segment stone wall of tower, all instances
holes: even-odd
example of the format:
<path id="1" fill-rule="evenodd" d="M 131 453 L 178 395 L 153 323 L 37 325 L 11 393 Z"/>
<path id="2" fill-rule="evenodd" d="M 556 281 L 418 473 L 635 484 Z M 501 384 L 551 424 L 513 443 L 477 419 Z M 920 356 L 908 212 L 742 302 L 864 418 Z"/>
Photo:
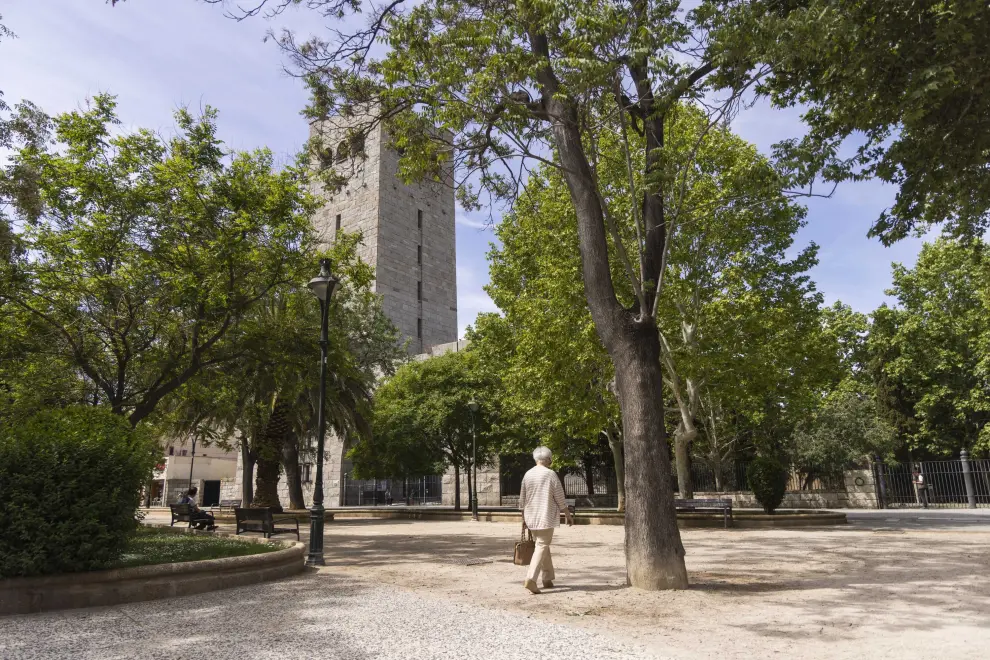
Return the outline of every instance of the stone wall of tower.
<path id="1" fill-rule="evenodd" d="M 451 186 L 434 182 L 424 182 L 406 185 L 398 178 L 398 153 L 386 145 L 381 154 L 381 178 L 382 182 L 378 269 L 379 291 L 385 295 L 385 311 L 410 339 L 410 350 L 414 355 L 425 352 L 435 345 L 455 341 L 457 337 L 457 317 L 454 195 Z"/>
<path id="2" fill-rule="evenodd" d="M 365 139 L 363 157 L 349 158 L 337 165 L 350 179 L 344 189 L 331 195 L 324 195 L 327 204 L 315 215 L 314 224 L 322 241 L 330 243 L 334 238 L 339 225 L 340 230 L 363 233 L 363 245 L 358 254 L 376 269 L 375 291 L 383 296 L 383 309 L 409 343 L 410 353 L 417 354 L 427 351 L 431 346 L 457 340 L 455 209 L 453 187 L 430 181 L 406 185 L 398 177 L 398 156 L 383 129 L 378 126 Z M 340 144 L 347 141 L 347 126 L 357 120 L 336 117 L 313 129 L 322 135 L 324 144 L 338 153 Z"/>

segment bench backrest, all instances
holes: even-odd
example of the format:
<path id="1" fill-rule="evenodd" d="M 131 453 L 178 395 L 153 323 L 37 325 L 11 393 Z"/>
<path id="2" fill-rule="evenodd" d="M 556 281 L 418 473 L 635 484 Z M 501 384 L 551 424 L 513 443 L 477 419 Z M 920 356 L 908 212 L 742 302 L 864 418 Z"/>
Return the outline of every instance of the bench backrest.
<path id="1" fill-rule="evenodd" d="M 267 527 L 273 525 L 273 518 L 271 509 L 267 508 L 238 508 L 235 508 L 235 518 L 238 524 L 245 522 L 259 522 Z"/>
<path id="2" fill-rule="evenodd" d="M 191 506 L 188 504 L 170 504 L 171 513 L 175 516 L 189 516 L 191 513 Z"/>
<path id="3" fill-rule="evenodd" d="M 231 499 L 227 500 L 222 500 L 219 506 L 226 508 L 233 508 L 240 507 L 241 503 L 241 499 Z"/>
<path id="4" fill-rule="evenodd" d="M 727 499 L 692 499 L 688 500 L 684 499 L 675 499 L 675 507 L 708 507 L 731 508 L 732 504 L 732 501 Z"/>

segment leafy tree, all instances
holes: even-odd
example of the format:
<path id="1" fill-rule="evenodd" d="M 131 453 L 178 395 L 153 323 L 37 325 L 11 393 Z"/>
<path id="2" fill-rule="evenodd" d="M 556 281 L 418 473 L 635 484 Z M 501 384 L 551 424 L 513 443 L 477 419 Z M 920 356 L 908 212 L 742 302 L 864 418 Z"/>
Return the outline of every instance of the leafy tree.
<path id="1" fill-rule="evenodd" d="M 449 465 L 455 468 L 455 509 L 460 507 L 460 471 L 469 469 L 472 463 L 472 423 L 477 434 L 477 459 L 480 465 L 490 461 L 497 455 L 499 436 L 496 432 L 501 408 L 498 397 L 493 396 L 495 386 L 480 368 L 477 352 L 469 349 L 403 365 L 376 390 L 374 398 L 373 437 L 361 439 L 350 453 L 357 476 L 412 475 L 445 470 Z M 472 413 L 468 404 L 473 400 L 479 404 L 479 412 Z"/>
<path id="2" fill-rule="evenodd" d="M 945 455 L 963 448 L 990 447 L 990 432 L 986 429 L 990 416 L 990 389 L 987 377 L 987 338 L 990 334 L 990 308 L 987 304 L 986 290 L 990 275 L 990 264 L 985 243 L 977 239 L 958 241 L 942 238 L 924 246 L 913 269 L 894 265 L 894 284 L 889 293 L 899 301 L 895 308 L 884 306 L 874 312 L 874 331 L 870 338 L 871 350 L 881 358 L 875 368 L 884 379 L 885 391 L 901 399 L 900 411 L 903 417 L 912 416 L 916 424 L 909 438 L 910 446 Z M 911 406 L 910 412 L 904 410 L 903 402 Z"/>
<path id="3" fill-rule="evenodd" d="M 281 287 L 253 309 L 244 322 L 241 342 L 250 349 L 234 364 L 205 371 L 177 396 L 166 420 L 167 431 L 178 435 L 197 434 L 205 440 L 225 443 L 236 437 L 244 460 L 243 482 L 248 489 L 257 467 L 257 487 L 241 494 L 244 500 L 258 506 L 278 506 L 277 485 L 284 470 L 292 509 L 305 508 L 299 468 L 300 456 L 307 454 L 317 430 L 319 371 L 319 304 L 304 286 Z M 348 441 L 370 433 L 370 392 L 377 377 L 391 374 L 405 355 L 396 329 L 382 312 L 380 298 L 372 292 L 373 270 L 357 257 L 359 234 L 339 234 L 324 256 L 330 259 L 332 272 L 342 280 L 330 308 L 327 396 L 325 406 L 329 430 Z"/>
<path id="4" fill-rule="evenodd" d="M 792 458 L 795 465 L 804 474 L 807 485 L 818 476 L 839 476 L 852 465 L 859 465 L 873 456 L 891 457 L 898 443 L 895 429 L 878 411 L 875 399 L 850 387 L 843 387 L 830 394 L 820 408 L 811 416 L 798 426 L 794 436 Z"/>
<path id="5" fill-rule="evenodd" d="M 806 384 L 806 365 L 820 353 L 813 345 L 819 334 L 819 298 L 805 272 L 815 261 L 815 245 L 787 258 L 796 230 L 803 224 L 803 210 L 788 202 L 770 165 L 750 146 L 724 129 L 706 127 L 700 111 L 683 108 L 671 133 L 678 136 L 681 154 L 693 149 L 697 172 L 690 175 L 677 234 L 671 236 L 658 318 L 666 397 L 672 404 L 678 483 L 683 497 L 692 496 L 688 452 L 706 423 L 708 436 L 700 441 L 700 454 L 719 475 L 734 446 L 724 425 L 726 406 L 747 419 L 761 416 L 768 392 L 786 396 Z M 585 305 L 575 216 L 563 177 L 552 167 L 532 174 L 522 195 L 497 230 L 502 247 L 492 249 L 490 295 L 503 312 L 512 333 L 510 355 L 496 358 L 505 368 L 506 388 L 529 417 L 539 421 L 544 434 L 565 447 L 578 437 L 593 442 L 604 429 L 621 440 L 614 397 L 607 389 L 614 372 Z M 606 202 L 622 218 L 629 218 L 625 154 L 616 135 L 600 135 L 597 171 L 606 192 Z M 620 279 L 623 265 L 615 250 L 612 259 L 613 275 Z M 618 225 L 619 233 L 632 237 L 636 228 L 629 222 Z M 641 148 L 628 152 L 632 161 L 642 158 Z"/>
<path id="6" fill-rule="evenodd" d="M 0 199 L 15 214 L 18 254 L 0 267 L 0 303 L 19 328 L 38 328 L 54 365 L 66 364 L 85 385 L 77 389 L 136 425 L 149 416 L 161 402 L 205 368 L 230 364 L 243 356 L 246 348 L 236 341 L 240 325 L 255 305 L 277 288 L 302 280 L 309 242 L 309 215 L 316 203 L 306 190 L 304 171 L 291 167 L 275 171 L 270 152 L 230 153 L 216 137 L 216 112 L 209 108 L 198 119 L 183 109 L 175 113 L 179 133 L 167 140 L 149 130 L 119 131 L 114 98 L 101 94 L 84 109 L 51 118 L 30 104 L 21 104 L 7 124 L 17 148 L 0 174 Z"/>
<path id="7" fill-rule="evenodd" d="M 728 9 L 719 18 L 726 32 L 735 36 L 726 39 L 773 69 L 763 89 L 777 106 L 804 105 L 809 132 L 803 140 L 784 142 L 782 155 L 796 163 L 806 178 L 820 174 L 832 181 L 874 177 L 899 187 L 894 205 L 880 216 L 870 232 L 888 244 L 911 233 L 944 222 L 954 231 L 980 235 L 990 219 L 990 122 L 990 76 L 986 63 L 990 48 L 985 37 L 990 31 L 990 8 L 984 0 L 946 0 L 932 3 L 912 0 L 805 0 L 798 2 L 712 2 Z M 838 158 L 840 145 L 851 145 L 854 153 L 848 158 Z"/>

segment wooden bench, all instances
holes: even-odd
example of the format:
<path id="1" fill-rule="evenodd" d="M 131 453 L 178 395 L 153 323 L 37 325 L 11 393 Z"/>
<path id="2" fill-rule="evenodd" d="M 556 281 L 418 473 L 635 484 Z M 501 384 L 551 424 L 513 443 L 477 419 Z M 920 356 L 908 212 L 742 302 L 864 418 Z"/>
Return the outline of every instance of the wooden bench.
<path id="1" fill-rule="evenodd" d="M 732 501 L 727 499 L 675 499 L 675 507 L 678 512 L 689 512 L 722 511 L 724 519 L 724 525 L 727 530 L 732 519 Z"/>
<path id="2" fill-rule="evenodd" d="M 258 532 L 263 534 L 265 538 L 270 538 L 274 535 L 293 532 L 300 541 L 298 519 L 291 517 L 274 518 L 271 508 L 242 508 L 238 507 L 234 509 L 236 522 L 236 535 L 249 532 Z M 293 527 L 279 527 L 279 523 L 291 523 Z"/>
<path id="3" fill-rule="evenodd" d="M 170 526 L 174 526 L 175 522 L 186 522 L 190 528 L 193 523 L 191 516 L 191 506 L 188 504 L 170 504 L 171 520 Z"/>
<path id="4" fill-rule="evenodd" d="M 227 500 L 222 500 L 218 505 L 211 507 L 211 512 L 215 511 L 222 513 L 226 509 L 232 511 L 241 506 L 242 499 L 229 499 Z"/>

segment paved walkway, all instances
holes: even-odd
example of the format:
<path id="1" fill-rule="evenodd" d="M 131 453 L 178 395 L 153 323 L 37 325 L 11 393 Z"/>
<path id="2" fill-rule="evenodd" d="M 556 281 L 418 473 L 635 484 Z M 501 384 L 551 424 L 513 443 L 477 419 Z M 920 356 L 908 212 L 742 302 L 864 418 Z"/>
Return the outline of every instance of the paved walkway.
<path id="1" fill-rule="evenodd" d="M 397 660 L 401 659 L 516 660 L 544 658 L 551 660 L 597 660 L 658 658 L 639 647 L 593 632 L 544 621 L 525 614 L 489 609 L 389 587 L 376 586 L 326 570 L 284 581 L 181 598 L 37 615 L 0 618 L 0 658 L 7 660 L 60 659 L 85 660 L 162 659 L 253 660 L 313 657 L 322 660 Z"/>

